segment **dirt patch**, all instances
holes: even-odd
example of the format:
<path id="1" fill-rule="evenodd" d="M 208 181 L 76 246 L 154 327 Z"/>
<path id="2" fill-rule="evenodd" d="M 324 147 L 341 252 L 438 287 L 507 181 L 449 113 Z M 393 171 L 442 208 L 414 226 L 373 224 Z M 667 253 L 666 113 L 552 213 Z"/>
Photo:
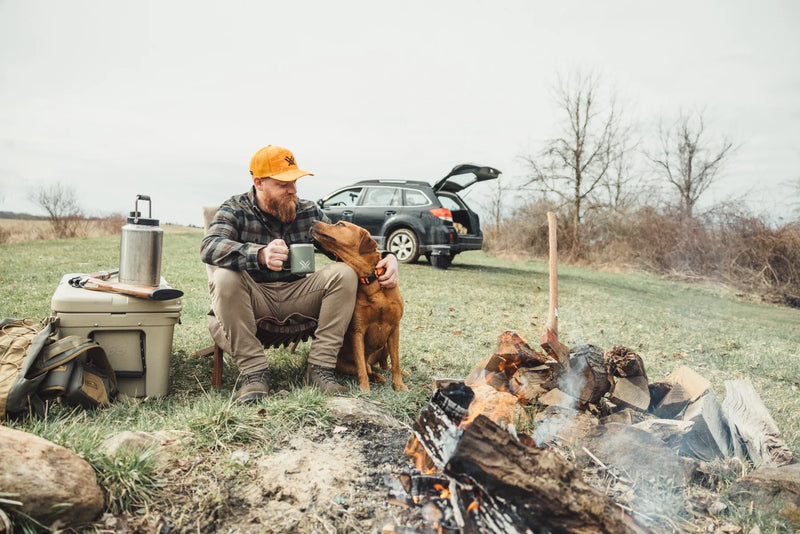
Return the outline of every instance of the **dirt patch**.
<path id="1" fill-rule="evenodd" d="M 403 450 L 410 431 L 401 427 L 388 428 L 369 423 L 354 423 L 338 426 L 326 432 L 312 432 L 294 437 L 269 454 L 259 452 L 257 444 L 201 457 L 173 459 L 165 470 L 167 484 L 161 493 L 162 499 L 147 508 L 146 513 L 138 515 L 106 516 L 96 529 L 121 533 L 223 532 L 230 533 L 375 533 L 387 524 L 402 525 L 421 524 L 416 510 L 402 508 L 388 503 L 386 478 L 410 468 Z"/>

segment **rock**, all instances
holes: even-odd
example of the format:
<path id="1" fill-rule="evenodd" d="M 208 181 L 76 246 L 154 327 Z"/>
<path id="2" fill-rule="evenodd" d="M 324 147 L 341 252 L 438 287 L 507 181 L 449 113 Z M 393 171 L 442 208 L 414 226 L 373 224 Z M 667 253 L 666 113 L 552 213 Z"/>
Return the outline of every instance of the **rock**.
<path id="1" fill-rule="evenodd" d="M 246 466 L 250 462 L 251 458 L 250 454 L 246 451 L 242 450 L 236 450 L 231 453 L 230 458 L 230 462 L 237 465 L 242 466 Z"/>
<path id="2" fill-rule="evenodd" d="M 384 410 L 373 404 L 358 398 L 333 397 L 328 400 L 327 405 L 333 415 L 339 420 L 344 423 L 365 422 L 388 428 L 399 427 L 398 421 L 390 414 Z"/>
<path id="3" fill-rule="evenodd" d="M 761 467 L 740 478 L 729 490 L 728 497 L 734 501 L 753 506 L 757 509 L 764 512 L 776 512 L 790 519 L 795 525 L 800 527 L 800 464 L 796 463 L 780 467 Z"/>
<path id="4" fill-rule="evenodd" d="M 49 525 L 58 520 L 66 526 L 80 525 L 91 521 L 99 515 L 103 508 L 103 494 L 97 482 L 94 470 L 88 463 L 76 454 L 43 438 L 21 431 L 0 426 L 0 458 L 7 459 L 0 464 L 0 487 L 4 492 L 19 495 L 13 498 L 22 502 L 22 511 L 44 525 Z"/>

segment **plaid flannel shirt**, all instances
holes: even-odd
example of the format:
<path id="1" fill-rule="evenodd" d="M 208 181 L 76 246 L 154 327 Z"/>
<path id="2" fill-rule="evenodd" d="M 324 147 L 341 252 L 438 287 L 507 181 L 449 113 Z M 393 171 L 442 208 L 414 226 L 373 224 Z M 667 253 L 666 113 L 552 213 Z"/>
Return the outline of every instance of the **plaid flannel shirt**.
<path id="1" fill-rule="evenodd" d="M 283 239 L 287 245 L 299 243 L 314 243 L 309 232 L 314 221 L 319 220 L 329 223 L 330 221 L 314 202 L 306 200 L 299 201 L 295 220 L 287 224 L 260 209 L 257 204 L 255 196 L 255 189 L 251 188 L 249 192 L 232 197 L 221 205 L 201 244 L 201 255 L 204 263 L 239 271 L 247 271 L 255 281 L 260 283 L 294 281 L 306 275 L 293 275 L 287 271 L 273 271 L 258 263 L 258 252 L 274 239 Z"/>

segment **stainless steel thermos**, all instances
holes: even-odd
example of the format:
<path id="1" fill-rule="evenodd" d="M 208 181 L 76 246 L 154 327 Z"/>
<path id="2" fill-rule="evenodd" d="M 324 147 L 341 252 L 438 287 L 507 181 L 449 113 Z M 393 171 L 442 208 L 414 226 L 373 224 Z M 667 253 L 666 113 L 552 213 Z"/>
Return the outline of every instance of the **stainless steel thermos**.
<path id="1" fill-rule="evenodd" d="M 159 221 L 152 218 L 152 205 L 150 197 L 146 195 L 137 195 L 134 210 L 126 220 L 126 224 L 122 228 L 121 233 L 119 275 L 119 281 L 125 283 L 149 286 L 159 286 L 161 277 L 160 273 L 163 237 L 163 231 L 159 226 Z M 148 202 L 148 218 L 142 217 L 137 204 L 140 200 Z"/>

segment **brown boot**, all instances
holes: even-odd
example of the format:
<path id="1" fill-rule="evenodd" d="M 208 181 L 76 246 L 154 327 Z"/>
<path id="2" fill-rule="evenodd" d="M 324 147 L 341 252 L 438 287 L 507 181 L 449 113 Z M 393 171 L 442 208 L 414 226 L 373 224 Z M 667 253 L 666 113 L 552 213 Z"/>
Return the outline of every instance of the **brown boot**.
<path id="1" fill-rule="evenodd" d="M 242 384 L 238 393 L 236 401 L 242 403 L 247 403 L 256 402 L 267 396 L 270 388 L 268 374 L 268 369 L 265 369 L 251 373 L 242 376 Z"/>
<path id="2" fill-rule="evenodd" d="M 346 392 L 347 388 L 336 381 L 334 374 L 334 368 L 315 365 L 308 362 L 306 370 L 305 377 L 306 385 L 318 388 L 328 394 L 337 394 Z"/>

